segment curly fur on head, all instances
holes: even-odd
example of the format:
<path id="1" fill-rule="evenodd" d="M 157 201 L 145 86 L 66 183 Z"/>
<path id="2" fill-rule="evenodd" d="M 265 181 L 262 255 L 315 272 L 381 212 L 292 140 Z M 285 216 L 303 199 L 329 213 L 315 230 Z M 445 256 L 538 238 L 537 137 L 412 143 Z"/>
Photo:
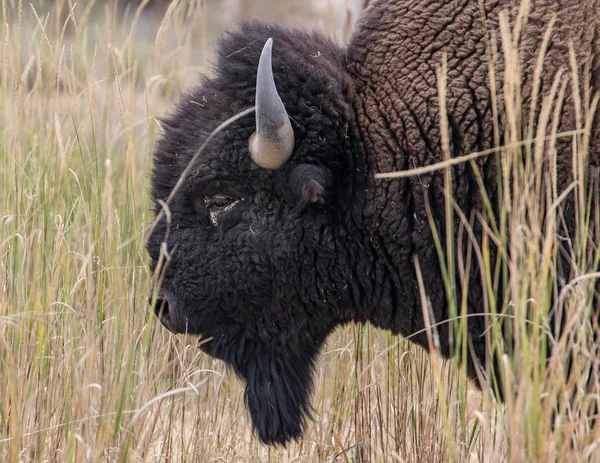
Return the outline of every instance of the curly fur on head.
<path id="1" fill-rule="evenodd" d="M 246 398 L 254 426 L 263 442 L 282 443 L 300 435 L 307 413 L 314 359 L 329 332 L 340 322 L 339 302 L 348 298 L 344 295 L 345 277 L 329 270 L 341 264 L 333 234 L 352 195 L 353 154 L 347 135 L 352 114 L 350 80 L 343 70 L 343 51 L 323 36 L 252 22 L 225 36 L 219 44 L 215 74 L 185 94 L 173 114 L 162 121 L 165 132 L 156 148 L 152 178 L 153 196 L 156 201 L 167 199 L 183 170 L 209 134 L 222 121 L 254 104 L 257 65 L 264 42 L 273 37 L 273 70 L 277 89 L 291 119 L 296 142 L 293 158 L 277 171 L 263 170 L 251 161 L 247 142 L 254 130 L 255 118 L 250 115 L 232 124 L 212 142 L 170 205 L 171 225 L 162 219 L 147 242 L 153 268 L 157 265 L 161 244 L 167 235 L 167 246 L 174 247 L 160 291 L 164 324 L 174 331 L 187 331 L 211 340 L 201 344 L 206 352 L 225 361 L 247 381 Z"/>
<path id="2" fill-rule="evenodd" d="M 160 290 L 156 313 L 170 330 L 200 335 L 202 350 L 224 361 L 246 380 L 246 400 L 254 427 L 264 443 L 283 443 L 300 436 L 308 413 L 313 364 L 330 331 L 347 322 L 367 322 L 407 336 L 420 345 L 428 344 L 413 259 L 419 260 L 442 355 L 450 356 L 452 348 L 447 324 L 448 306 L 440 265 L 425 205 L 429 206 L 442 243 L 446 243 L 444 172 L 404 179 L 377 182 L 373 173 L 419 167 L 443 160 L 435 70 L 445 55 L 448 65 L 448 117 L 453 157 L 489 148 L 494 144 L 494 125 L 485 41 L 478 0 L 374 1 L 361 20 L 346 50 L 321 35 L 255 22 L 246 23 L 220 40 L 214 73 L 184 95 L 172 114 L 163 120 L 164 134 L 156 146 L 152 176 L 152 193 L 158 213 L 186 167 L 212 130 L 228 118 L 254 105 L 257 68 L 263 44 L 273 37 L 273 69 L 275 84 L 290 118 L 296 142 L 291 157 L 279 170 L 267 170 L 255 165 L 250 156 L 248 142 L 256 127 L 252 115 L 236 120 L 212 140 L 169 205 L 170 214 L 159 221 L 147 243 L 153 272 L 158 264 L 161 247 L 166 245 L 169 255 Z M 547 92 L 559 67 L 570 67 L 568 44 L 572 38 L 582 65 L 579 76 L 588 75 L 593 92 L 599 90 L 598 0 L 561 2 L 534 0 L 521 44 L 524 76 L 531 79 L 543 33 L 554 13 L 558 14 L 540 83 L 540 94 Z M 476 216 L 484 207 L 473 165 L 466 163 L 452 167 L 453 196 L 466 217 Z M 487 359 L 484 317 L 468 318 L 471 353 L 466 367 L 472 379 Z M 481 276 L 476 261 L 470 269 L 467 304 L 470 315 L 483 313 Z M 476 164 L 492 204 L 496 204 L 496 159 L 481 157 Z M 558 141 L 558 185 L 561 192 L 571 181 L 569 140 Z M 513 0 L 484 1 L 488 27 L 497 34 L 499 11 L 512 8 Z M 589 175 L 598 175 L 600 136 L 595 124 L 591 144 Z M 559 131 L 574 129 L 573 109 L 563 110 Z M 533 83 L 523 83 L 523 101 L 529 105 Z M 477 221 L 472 231 L 480 240 L 483 230 Z M 504 69 L 500 56 L 496 70 L 500 80 Z M 461 237 L 456 223 L 454 237 Z M 569 235 L 568 225 L 560 234 Z"/>

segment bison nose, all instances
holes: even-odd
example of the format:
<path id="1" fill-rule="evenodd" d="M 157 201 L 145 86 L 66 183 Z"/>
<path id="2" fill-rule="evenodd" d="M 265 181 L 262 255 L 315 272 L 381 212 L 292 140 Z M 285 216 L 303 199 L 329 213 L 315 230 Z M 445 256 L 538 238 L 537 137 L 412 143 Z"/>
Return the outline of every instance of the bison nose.
<path id="1" fill-rule="evenodd" d="M 176 329 L 175 325 L 173 322 L 169 308 L 169 304 L 167 299 L 157 298 L 154 304 L 154 312 L 157 317 L 161 322 L 164 327 L 173 333 L 177 334 L 182 332 Z M 152 298 L 150 297 L 149 302 L 152 306 Z"/>

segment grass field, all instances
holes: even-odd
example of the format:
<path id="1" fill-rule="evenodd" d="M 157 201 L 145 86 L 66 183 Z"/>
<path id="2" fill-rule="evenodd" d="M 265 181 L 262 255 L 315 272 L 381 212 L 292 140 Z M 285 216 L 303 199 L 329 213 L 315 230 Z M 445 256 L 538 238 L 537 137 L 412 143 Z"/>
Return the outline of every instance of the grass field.
<path id="1" fill-rule="evenodd" d="M 98 2 L 1 0 L 0 85 L 0 461 L 178 461 L 399 462 L 600 461 L 599 440 L 585 414 L 599 398 L 597 349 L 589 340 L 591 303 L 599 252 L 585 240 L 591 210 L 599 207 L 582 182 L 576 183 L 578 228 L 570 247 L 576 275 L 558 304 L 568 329 L 549 359 L 544 349 L 554 267 L 560 237 L 556 233 L 561 196 L 546 180 L 553 170 L 541 159 L 555 159 L 553 139 L 523 142 L 537 135 L 526 131 L 533 126 L 527 113 L 521 121 L 518 71 L 507 74 L 504 91 L 508 147 L 498 151 L 502 170 L 513 182 L 505 191 L 497 228 L 488 235 L 511 254 L 500 259 L 503 272 L 489 268 L 486 243 L 471 249 L 463 265 L 480 258 L 491 286 L 502 274 L 512 297 L 508 312 L 489 298 L 490 310 L 503 312 L 513 326 L 517 356 L 503 356 L 509 393 L 506 405 L 498 405 L 487 391 L 480 393 L 467 383 L 464 371 L 399 338 L 369 327 L 350 326 L 333 334 L 319 361 L 312 401 L 315 411 L 302 439 L 284 448 L 263 447 L 253 434 L 243 403 L 243 384 L 220 363 L 199 352 L 194 339 L 172 335 L 157 324 L 147 303 L 150 281 L 143 238 L 151 221 L 148 188 L 152 148 L 160 130 L 154 118 L 168 111 L 199 72 L 208 73 L 213 38 L 224 27 L 231 27 L 208 3 L 194 0 L 175 2 L 163 18 L 153 21 L 133 9 L 119 10 L 112 1 Z M 580 101 L 581 130 L 573 135 L 575 169 L 584 178 L 587 150 L 586 126 L 593 111 L 593 100 Z M 556 133 L 554 100 L 559 100 L 569 80 L 558 78 L 554 96 L 540 96 L 539 134 Z M 505 28 L 498 53 L 516 57 L 509 29 Z M 566 357 L 573 358 L 572 375 L 565 374 Z M 316 17 L 315 27 L 339 23 Z M 347 23 L 334 30 L 340 38 L 347 35 Z M 492 323 L 491 335 L 500 328 Z"/>

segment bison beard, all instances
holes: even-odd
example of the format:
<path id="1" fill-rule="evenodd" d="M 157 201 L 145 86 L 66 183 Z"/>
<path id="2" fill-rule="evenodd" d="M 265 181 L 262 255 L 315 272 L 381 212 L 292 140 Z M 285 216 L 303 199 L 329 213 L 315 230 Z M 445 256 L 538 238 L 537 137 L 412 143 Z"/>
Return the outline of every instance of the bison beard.
<path id="1" fill-rule="evenodd" d="M 314 362 L 319 350 L 317 343 L 290 351 L 274 351 L 265 346 L 243 337 L 243 330 L 238 330 L 234 336 L 219 334 L 206 341 L 200 340 L 199 347 L 208 354 L 225 362 L 246 382 L 245 399 L 255 431 L 263 442 L 273 444 L 282 444 L 301 435 L 310 408 L 309 403 Z"/>
<path id="2" fill-rule="evenodd" d="M 186 93 L 173 113 L 160 122 L 164 132 L 155 149 L 151 191 L 158 215 L 169 198 L 168 215 L 154 229 L 147 242 L 153 272 L 163 249 L 168 261 L 161 284 L 163 314 L 158 307 L 157 314 L 169 330 L 201 335 L 200 347 L 209 354 L 223 360 L 246 381 L 245 397 L 254 428 L 264 443 L 284 443 L 301 435 L 308 411 L 314 361 L 329 332 L 345 323 L 368 323 L 408 337 L 417 344 L 428 346 L 415 263 L 418 259 L 442 356 L 453 355 L 447 295 L 431 224 L 436 226 L 442 246 L 446 246 L 446 186 L 442 170 L 408 178 L 377 180 L 375 173 L 427 166 L 443 160 L 435 67 L 448 62 L 447 101 L 451 156 L 459 156 L 493 147 L 495 138 L 486 37 L 481 27 L 481 5 L 485 6 L 488 25 L 497 36 L 499 11 L 512 8 L 513 0 L 459 1 L 375 1 L 366 11 L 347 47 L 343 49 L 324 36 L 257 22 L 243 24 L 219 43 L 214 75 Z M 591 83 L 590 95 L 600 88 L 600 36 L 595 22 L 598 0 L 561 2 L 533 0 L 530 21 L 525 23 L 521 48 L 523 74 L 531 80 L 546 26 L 554 14 L 558 14 L 540 78 L 539 95 L 547 95 L 559 68 L 570 69 L 569 40 L 575 41 L 581 81 Z M 452 195 L 466 218 L 474 218 L 473 236 L 481 242 L 484 230 L 478 218 L 485 215 L 480 180 L 491 204 L 499 204 L 496 156 L 480 157 L 474 162 L 452 166 Z M 485 286 L 476 262 L 467 274 L 468 342 L 467 373 L 475 380 L 488 364 L 497 372 L 497 358 L 490 358 L 485 339 L 488 328 L 483 302 Z M 570 138 L 556 141 L 558 194 L 572 184 Z M 588 166 L 590 179 L 599 172 L 600 131 L 593 125 Z M 570 84 L 557 129 L 561 132 L 576 128 Z M 211 140 L 197 159 L 196 154 L 218 124 L 256 105 L 256 115 L 239 118 Z M 573 233 L 573 197 L 565 198 L 567 214 L 557 232 L 564 237 Z M 557 282 L 569 282 L 571 270 L 566 259 L 557 267 Z M 529 79 L 522 84 L 524 108 L 530 104 L 533 83 Z M 504 78 L 501 53 L 495 68 L 498 83 Z M 456 220 L 453 237 L 465 236 Z M 494 300 L 507 305 L 500 288 Z M 181 184 L 181 191 L 171 198 L 174 187 Z M 496 95 L 501 106 L 504 97 L 501 91 Z M 184 171 L 190 175 L 179 182 Z"/>
<path id="3" fill-rule="evenodd" d="M 309 410 L 309 398 L 312 381 L 312 370 L 316 351 L 311 354 L 289 354 L 273 353 L 258 355 L 247 363 L 239 367 L 234 366 L 237 372 L 246 379 L 245 399 L 250 413 L 253 425 L 261 440 L 266 443 L 284 443 L 301 435 L 306 417 Z"/>

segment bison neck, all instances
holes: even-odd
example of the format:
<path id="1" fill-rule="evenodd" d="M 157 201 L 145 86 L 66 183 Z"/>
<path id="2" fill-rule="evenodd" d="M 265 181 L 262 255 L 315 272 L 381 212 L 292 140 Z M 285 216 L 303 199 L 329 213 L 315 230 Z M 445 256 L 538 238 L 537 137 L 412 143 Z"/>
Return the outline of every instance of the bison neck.
<path id="1" fill-rule="evenodd" d="M 348 69 L 355 83 L 355 98 L 357 155 L 363 162 L 364 195 L 361 206 L 361 228 L 365 234 L 361 245 L 367 252 L 357 259 L 357 271 L 362 291 L 367 295 L 357 309 L 356 321 L 369 321 L 378 326 L 401 334 L 422 345 L 427 345 L 426 327 L 415 263 L 419 266 L 431 323 L 436 325 L 441 353 L 447 356 L 450 352 L 447 298 L 439 256 L 446 256 L 446 200 L 443 171 L 400 179 L 375 179 L 375 173 L 398 171 L 430 165 L 443 160 L 439 119 L 438 87 L 436 71 L 445 56 L 449 67 L 447 109 L 450 131 L 450 152 L 455 156 L 488 148 L 494 144 L 492 114 L 488 88 L 488 67 L 481 27 L 472 27 L 481 20 L 479 2 L 465 1 L 455 2 L 377 2 L 365 14 L 348 48 Z M 467 218 L 482 208 L 478 183 L 469 163 L 453 168 L 453 197 Z M 484 318 L 469 318 L 469 330 L 473 337 L 477 356 L 481 361 L 485 356 L 482 334 L 485 330 Z M 473 266 L 469 290 L 469 312 L 480 312 L 484 309 L 472 301 L 482 300 L 478 270 Z M 489 184 L 491 197 L 495 190 L 495 158 L 480 158 L 480 173 Z M 453 18 L 452 33 L 447 33 L 447 18 Z M 434 229 L 442 245 L 442 249 L 435 248 Z M 486 2 L 486 8 L 495 9 L 498 2 Z M 457 236 L 459 224 L 455 222 L 453 236 Z"/>
<path id="2" fill-rule="evenodd" d="M 352 128 L 356 168 L 354 186 L 356 201 L 347 219 L 353 229 L 359 230 L 349 244 L 347 240 L 339 243 L 340 248 L 352 246 L 348 253 L 351 257 L 350 267 L 355 288 L 350 288 L 350 314 L 345 317 L 361 323 L 369 322 L 378 327 L 403 335 L 419 345 L 428 346 L 426 327 L 415 263 L 419 263 L 423 283 L 430 305 L 431 324 L 448 319 L 447 302 L 438 255 L 433 239 L 425 203 L 443 220 L 443 202 L 438 202 L 439 198 L 430 197 L 431 189 L 419 179 L 376 180 L 373 176 L 377 172 L 401 169 L 406 154 L 400 150 L 393 152 L 392 143 L 373 144 L 377 137 L 389 129 L 385 114 L 382 110 L 377 116 L 370 116 L 379 123 L 369 125 L 367 131 L 364 124 L 357 124 Z M 450 353 L 448 338 L 448 326 L 443 323 L 436 327 L 439 336 L 441 353 L 447 357 Z M 361 121 L 365 95 L 359 91 L 356 96 L 355 107 Z M 394 134 L 388 131 L 388 135 L 393 141 Z"/>

